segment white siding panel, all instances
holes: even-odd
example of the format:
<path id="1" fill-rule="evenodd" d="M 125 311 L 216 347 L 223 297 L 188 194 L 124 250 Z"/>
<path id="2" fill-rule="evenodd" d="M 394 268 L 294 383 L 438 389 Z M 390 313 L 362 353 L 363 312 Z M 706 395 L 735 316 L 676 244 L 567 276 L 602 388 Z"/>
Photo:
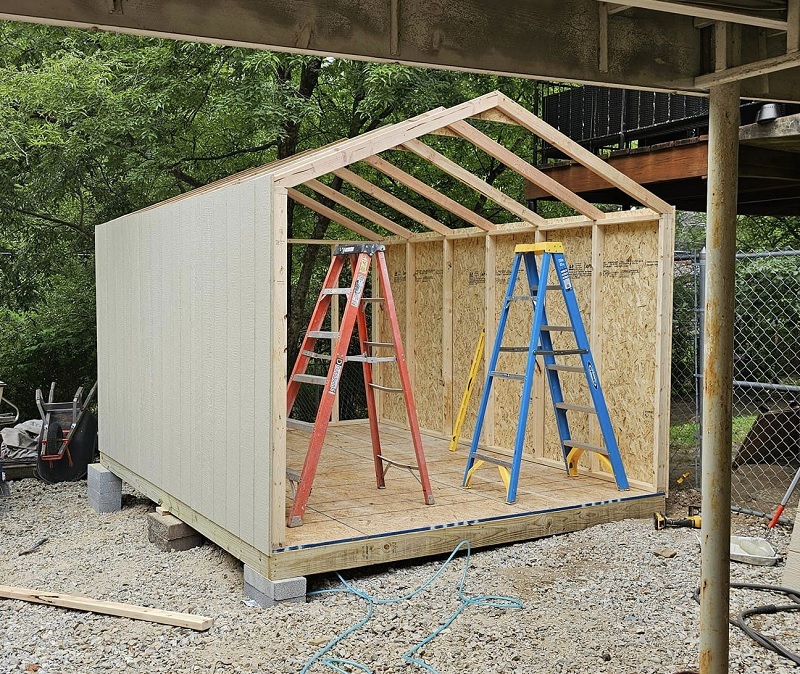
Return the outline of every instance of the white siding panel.
<path id="1" fill-rule="evenodd" d="M 224 394 L 224 412 L 226 416 L 227 437 L 225 443 L 220 449 L 227 464 L 225 491 L 226 517 L 226 528 L 232 533 L 238 536 L 240 532 L 239 520 L 240 506 L 240 473 L 237 469 L 241 435 L 240 424 L 240 412 L 242 404 L 242 394 L 240 386 L 243 365 L 240 339 L 242 316 L 241 300 L 243 282 L 238 272 L 240 268 L 240 252 L 243 233 L 241 229 L 229 226 L 226 230 L 226 255 L 228 272 L 226 341 L 228 345 Z M 232 191 L 228 195 L 226 202 L 226 217 L 229 222 L 239 219 L 240 195 Z"/>
<path id="2" fill-rule="evenodd" d="M 258 408 L 255 399 L 256 338 L 255 333 L 255 288 L 256 284 L 255 269 L 256 251 L 255 226 L 247 231 L 243 231 L 240 243 L 240 264 L 239 273 L 242 280 L 241 327 L 240 335 L 241 401 L 240 414 L 239 515 L 240 537 L 246 540 L 254 539 L 254 529 L 253 496 L 255 488 L 254 463 L 254 449 L 257 441 L 268 442 L 267 438 L 257 438 L 255 430 L 255 421 L 257 413 L 269 414 L 265 407 Z M 251 182 L 246 184 L 250 189 L 239 192 L 239 218 L 243 221 L 256 222 L 255 206 Z M 264 256 L 265 250 L 258 253 Z"/>
<path id="3" fill-rule="evenodd" d="M 218 522 L 227 523 L 226 511 L 227 469 L 227 457 L 226 453 L 228 416 L 226 412 L 227 382 L 226 370 L 227 350 L 227 322 L 228 318 L 227 299 L 228 266 L 227 245 L 227 202 L 236 196 L 240 189 L 229 191 L 224 199 L 214 199 L 213 210 L 212 249 L 214 251 L 212 263 L 213 305 L 213 358 L 210 364 L 212 372 L 213 414 L 219 419 L 214 425 L 210 439 L 212 443 L 213 489 L 213 519 Z"/>
<path id="4" fill-rule="evenodd" d="M 261 177 L 120 218 L 97 228 L 98 356 L 101 451 L 250 545 L 268 553 L 269 530 L 270 384 L 270 177 Z"/>
<path id="5" fill-rule="evenodd" d="M 252 182 L 256 223 L 255 232 L 255 298 L 254 302 L 255 316 L 255 391 L 254 400 L 266 400 L 268 406 L 272 396 L 285 396 L 285 385 L 278 391 L 272 390 L 271 368 L 281 366 L 271 362 L 272 354 L 271 324 L 273 319 L 271 304 L 272 261 L 271 240 L 272 196 L 270 179 L 262 178 Z M 270 407 L 255 407 L 254 485 L 253 511 L 255 515 L 254 528 L 255 546 L 261 549 L 270 549 L 269 528 L 270 486 L 271 482 L 270 465 L 272 451 L 271 438 Z"/>

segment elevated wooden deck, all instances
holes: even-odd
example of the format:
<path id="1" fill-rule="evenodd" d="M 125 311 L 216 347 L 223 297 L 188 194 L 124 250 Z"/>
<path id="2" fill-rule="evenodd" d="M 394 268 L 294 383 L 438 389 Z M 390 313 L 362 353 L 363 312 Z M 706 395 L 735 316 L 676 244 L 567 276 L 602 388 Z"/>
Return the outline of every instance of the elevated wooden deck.
<path id="1" fill-rule="evenodd" d="M 436 504 L 426 507 L 419 483 L 409 471 L 394 466 L 387 472 L 385 489 L 376 489 L 368 425 L 366 421 L 337 424 L 329 429 L 303 526 L 286 531 L 286 546 L 270 553 L 270 577 L 280 578 L 446 553 L 460 540 L 469 539 L 476 547 L 519 541 L 586 528 L 594 524 L 634 517 L 650 517 L 653 511 L 663 507 L 664 496 L 639 489 L 620 492 L 611 481 L 585 474 L 570 479 L 563 470 L 534 461 L 524 462 L 516 504 L 505 504 L 505 490 L 495 467 L 486 465 L 475 474 L 471 490 L 460 487 L 468 447 L 461 446 L 457 452 L 449 452 L 447 439 L 425 434 L 423 438 Z M 383 454 L 399 462 L 414 463 L 410 437 L 406 430 L 384 424 L 380 427 Z M 290 429 L 287 434 L 287 466 L 297 470 L 301 469 L 310 433 L 306 430 Z M 292 495 L 287 491 L 287 510 Z"/>

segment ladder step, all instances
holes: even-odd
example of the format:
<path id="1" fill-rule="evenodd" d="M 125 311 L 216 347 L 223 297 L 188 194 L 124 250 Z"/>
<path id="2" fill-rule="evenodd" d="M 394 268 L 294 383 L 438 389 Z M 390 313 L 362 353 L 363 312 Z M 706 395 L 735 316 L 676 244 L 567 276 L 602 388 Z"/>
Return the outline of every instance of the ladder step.
<path id="1" fill-rule="evenodd" d="M 382 342 L 366 341 L 365 344 L 372 347 L 383 347 L 387 348 L 390 347 L 394 348 L 394 343 L 390 342 Z"/>
<path id="2" fill-rule="evenodd" d="M 385 301 L 385 298 L 381 297 L 362 297 L 362 302 L 381 302 Z"/>
<path id="3" fill-rule="evenodd" d="M 553 405 L 558 409 L 569 411 L 573 411 L 585 413 L 590 414 L 596 414 L 596 409 L 591 406 L 577 404 L 573 403 L 564 402 L 560 402 Z"/>
<path id="4" fill-rule="evenodd" d="M 301 354 L 310 358 L 324 360 L 328 361 L 332 360 L 332 356 L 328 354 L 324 354 L 306 350 L 301 350 Z"/>
<path id="5" fill-rule="evenodd" d="M 339 332 L 327 331 L 310 331 L 306 333 L 306 337 L 317 339 L 329 339 L 334 340 L 339 338 L 340 334 Z"/>
<path id="6" fill-rule="evenodd" d="M 538 349 L 534 352 L 538 355 L 541 355 L 545 356 L 549 355 L 553 356 L 574 355 L 581 355 L 590 353 L 588 349 L 575 349 L 553 350 L 540 350 Z"/>
<path id="7" fill-rule="evenodd" d="M 395 388 L 381 385 L 373 383 L 369 383 L 370 387 L 374 389 L 386 392 L 399 393 L 403 392 L 403 388 Z"/>
<path id="8" fill-rule="evenodd" d="M 553 285 L 548 285 L 546 286 L 546 290 L 560 290 L 560 285 L 555 284 Z M 531 291 L 535 293 L 538 292 L 538 285 L 537 287 L 533 287 L 532 286 Z"/>
<path id="9" fill-rule="evenodd" d="M 572 366 L 556 364 L 546 365 L 546 368 L 551 371 L 570 372 L 582 373 L 584 371 L 583 367 L 579 366 Z"/>
<path id="10" fill-rule="evenodd" d="M 320 294 L 323 296 L 336 295 L 348 295 L 350 291 L 350 288 L 323 288 Z"/>
<path id="11" fill-rule="evenodd" d="M 319 385 L 326 385 L 327 377 L 323 376 L 304 374 L 297 374 L 292 377 L 293 381 L 301 383 L 305 383 Z"/>
<path id="12" fill-rule="evenodd" d="M 499 352 L 507 352 L 526 353 L 530 350 L 528 346 L 510 346 L 508 347 L 500 347 Z"/>
<path id="13" fill-rule="evenodd" d="M 608 456 L 608 452 L 605 448 L 587 443 L 573 440 L 566 440 L 563 444 L 568 447 L 576 448 L 594 452 L 603 455 Z"/>
<path id="14" fill-rule="evenodd" d="M 354 355 L 347 358 L 348 362 L 364 362 L 372 364 L 377 363 L 381 363 L 396 362 L 396 356 L 377 357 L 373 356 L 358 355 Z"/>
<path id="15" fill-rule="evenodd" d="M 515 295 L 509 298 L 509 302 L 525 301 L 529 301 L 530 302 L 535 300 L 535 295 Z"/>
<path id="16" fill-rule="evenodd" d="M 542 325 L 541 328 L 544 331 L 560 331 L 564 332 L 569 331 L 574 331 L 573 326 L 553 325 Z"/>
<path id="17" fill-rule="evenodd" d="M 526 375 L 522 374 L 511 373 L 498 371 L 490 371 L 488 376 L 502 378 L 511 380 L 515 380 L 524 381 Z"/>
<path id="18" fill-rule="evenodd" d="M 480 460 L 495 465 L 502 466 L 510 470 L 512 469 L 512 463 L 508 461 L 491 456 L 479 453 L 475 453 L 473 456 L 474 461 Z"/>

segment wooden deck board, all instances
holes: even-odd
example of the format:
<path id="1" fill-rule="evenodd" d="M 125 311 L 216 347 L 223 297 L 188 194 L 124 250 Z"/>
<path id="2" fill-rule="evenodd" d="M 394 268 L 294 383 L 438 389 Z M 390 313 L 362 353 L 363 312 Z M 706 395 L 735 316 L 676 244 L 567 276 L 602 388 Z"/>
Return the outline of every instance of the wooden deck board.
<path id="1" fill-rule="evenodd" d="M 604 521 L 651 513 L 664 497 L 637 488 L 620 493 L 612 482 L 585 473 L 571 478 L 561 469 L 526 460 L 521 473 L 517 503 L 505 503 L 505 490 L 495 467 L 487 464 L 475 473 L 470 490 L 461 487 L 467 447 L 450 453 L 446 439 L 428 434 L 422 435 L 436 504 L 425 506 L 421 487 L 410 471 L 393 466 L 386 475 L 386 489 L 376 489 L 367 421 L 330 426 L 308 505 L 309 510 L 302 526 L 286 530 L 286 547 L 272 552 L 269 571 L 272 577 L 311 573 L 417 556 L 418 549 L 438 549 L 455 536 L 499 542 L 530 539 L 542 534 L 579 529 L 595 520 Z M 381 425 L 382 452 L 396 460 L 413 463 L 413 450 L 408 432 L 395 426 Z M 287 466 L 298 469 L 302 466 L 310 434 L 308 430 L 290 429 L 287 434 Z M 439 547 L 414 540 L 422 532 L 438 532 L 457 529 L 459 534 L 436 535 Z M 577 513 L 586 506 L 600 513 Z M 291 503 L 291 494 L 287 489 L 287 510 Z"/>

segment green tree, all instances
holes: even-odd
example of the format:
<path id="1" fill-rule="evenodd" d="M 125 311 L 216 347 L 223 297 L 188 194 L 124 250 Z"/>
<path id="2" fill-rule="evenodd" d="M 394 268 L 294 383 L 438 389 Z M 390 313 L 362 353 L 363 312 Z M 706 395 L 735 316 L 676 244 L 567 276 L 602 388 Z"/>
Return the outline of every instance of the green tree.
<path id="1" fill-rule="evenodd" d="M 497 88 L 530 107 L 534 93 L 532 83 L 516 80 L 240 49 L 0 22 L 0 213 L 3 219 L 0 240 L 0 371 L 16 400 L 32 400 L 32 389 L 55 376 L 71 387 L 94 378 L 94 293 L 91 258 L 96 225 L 237 172 L 390 123 L 441 105 L 451 105 Z M 327 251 L 315 246 L 295 246 L 290 252 L 291 288 L 288 344 L 295 345 L 307 317 L 309 298 L 324 269 Z M 443 138 L 437 145 L 486 179 L 522 200 L 523 182 L 492 159 L 468 146 Z M 501 221 L 509 216 L 445 175 L 404 155 L 396 161 L 491 219 Z M 294 205 L 289 212 L 289 236 L 297 238 L 351 238 L 338 225 Z M 506 125 L 485 125 L 487 132 L 501 136 L 523 156 L 533 156 L 529 138 Z M 455 227 L 463 224 L 425 201 L 417 205 Z M 413 230 L 418 226 L 380 204 L 369 205 Z M 383 187 L 413 201 L 403 188 L 384 180 Z M 336 178 L 330 182 L 335 189 L 349 190 Z"/>

